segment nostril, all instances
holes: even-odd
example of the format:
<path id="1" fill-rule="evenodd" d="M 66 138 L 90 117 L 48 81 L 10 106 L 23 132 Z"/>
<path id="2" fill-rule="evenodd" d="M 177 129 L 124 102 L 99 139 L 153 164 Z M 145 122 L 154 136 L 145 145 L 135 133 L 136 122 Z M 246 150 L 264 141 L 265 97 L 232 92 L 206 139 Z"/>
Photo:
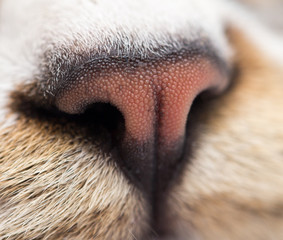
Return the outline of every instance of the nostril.
<path id="1" fill-rule="evenodd" d="M 95 126 L 95 127 L 97 131 L 102 130 L 103 132 L 107 132 L 109 138 L 107 143 L 108 145 L 111 141 L 111 145 L 118 145 L 122 138 L 123 138 L 125 130 L 125 125 L 123 116 L 121 112 L 114 106 L 108 103 L 95 103 L 88 106 L 84 113 L 78 116 L 84 124 L 88 124 L 90 126 Z"/>
<path id="2" fill-rule="evenodd" d="M 124 132 L 120 134 L 120 154 L 125 166 L 147 191 L 152 191 L 152 185 L 158 185 L 171 174 L 171 170 L 176 162 L 181 157 L 184 142 L 187 117 L 192 103 L 198 94 L 209 89 L 213 89 L 217 92 L 223 90 L 227 84 L 227 78 L 225 72 L 221 71 L 215 60 L 202 54 L 196 54 L 197 51 L 183 50 L 160 58 L 134 59 L 110 57 L 88 61 L 72 71 L 58 89 L 55 101 L 58 108 L 63 111 L 72 114 L 82 113 L 91 105 L 95 103 L 108 103 L 116 107 L 122 114 L 125 125 Z"/>

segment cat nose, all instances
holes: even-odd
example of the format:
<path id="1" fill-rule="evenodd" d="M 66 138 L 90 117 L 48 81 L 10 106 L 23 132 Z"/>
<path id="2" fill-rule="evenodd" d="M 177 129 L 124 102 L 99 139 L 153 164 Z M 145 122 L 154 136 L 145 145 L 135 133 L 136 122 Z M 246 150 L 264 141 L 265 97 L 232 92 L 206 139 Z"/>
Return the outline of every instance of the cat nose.
<path id="1" fill-rule="evenodd" d="M 119 152 L 129 175 L 136 179 L 144 189 L 152 189 L 154 185 L 167 181 L 172 174 L 172 169 L 182 154 L 185 138 L 186 121 L 191 105 L 198 94 L 209 89 L 218 92 L 225 88 L 227 81 L 226 77 L 213 60 L 201 54 L 197 54 L 193 51 L 183 50 L 160 58 L 120 58 L 110 57 L 88 61 L 73 71 L 61 86 L 56 95 L 56 104 L 59 109 L 67 113 L 74 114 L 81 113 L 90 105 L 97 102 L 110 103 L 119 109 L 125 119 L 125 131 Z"/>

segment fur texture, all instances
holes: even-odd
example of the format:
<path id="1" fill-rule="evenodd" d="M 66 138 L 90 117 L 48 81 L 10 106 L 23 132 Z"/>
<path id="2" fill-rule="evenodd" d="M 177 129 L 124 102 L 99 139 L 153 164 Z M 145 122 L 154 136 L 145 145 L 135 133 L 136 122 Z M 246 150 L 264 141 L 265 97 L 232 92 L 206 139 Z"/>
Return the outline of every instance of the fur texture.
<path id="1" fill-rule="evenodd" d="M 283 54 L 282 39 L 267 28 L 252 15 L 235 2 L 220 0 L 137 1 L 123 0 L 116 1 L 66 0 L 55 1 L 37 0 L 1 0 L 0 5 L 0 202 L 0 239 L 190 239 L 194 240 L 235 239 L 283 239 L 283 189 L 283 163 L 283 96 Z M 152 226 L 151 207 L 141 191 L 128 180 L 115 162 L 110 150 L 109 133 L 102 127 L 93 123 L 91 119 L 77 118 L 60 114 L 47 104 L 48 95 L 52 94 L 52 85 L 68 70 L 68 66 L 76 64 L 93 55 L 112 54 L 119 56 L 139 56 L 143 58 L 181 48 L 180 39 L 187 42 L 198 41 L 209 41 L 221 59 L 237 71 L 230 89 L 222 96 L 210 101 L 208 106 L 201 106 L 197 131 L 198 138 L 193 144 L 193 156 L 185 165 L 178 181 L 172 185 L 161 204 L 163 211 L 161 225 L 157 230 Z"/>

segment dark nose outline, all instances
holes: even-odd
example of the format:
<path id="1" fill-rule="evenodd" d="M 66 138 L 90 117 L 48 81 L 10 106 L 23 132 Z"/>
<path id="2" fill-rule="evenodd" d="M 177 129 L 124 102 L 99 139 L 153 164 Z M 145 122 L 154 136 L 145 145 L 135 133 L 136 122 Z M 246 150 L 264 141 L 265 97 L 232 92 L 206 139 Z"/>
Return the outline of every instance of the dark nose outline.
<path id="1" fill-rule="evenodd" d="M 186 119 L 192 103 L 198 94 L 209 89 L 216 93 L 222 91 L 228 84 L 226 66 L 209 46 L 198 48 L 188 48 L 160 57 L 142 59 L 136 58 L 97 57 L 84 63 L 73 70 L 60 86 L 56 94 L 55 103 L 60 110 L 71 114 L 81 113 L 91 104 L 98 102 L 107 102 L 117 107 L 123 115 L 125 120 L 125 136 L 120 145 L 120 153 L 124 166 L 132 177 L 136 178 L 140 185 L 146 192 L 161 191 L 169 180 L 173 172 L 174 166 L 182 155 L 185 136 Z"/>

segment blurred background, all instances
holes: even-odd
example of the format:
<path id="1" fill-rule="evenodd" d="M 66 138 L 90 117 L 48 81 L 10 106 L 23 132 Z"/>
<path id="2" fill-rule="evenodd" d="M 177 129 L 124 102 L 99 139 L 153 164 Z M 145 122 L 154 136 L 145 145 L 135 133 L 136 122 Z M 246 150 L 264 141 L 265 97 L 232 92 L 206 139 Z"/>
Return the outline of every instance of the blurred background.
<path id="1" fill-rule="evenodd" d="M 267 22 L 270 26 L 271 27 L 282 32 L 283 32 L 283 0 L 237 0 L 247 5 L 248 7 L 253 9 L 262 19 L 262 20 Z"/>

